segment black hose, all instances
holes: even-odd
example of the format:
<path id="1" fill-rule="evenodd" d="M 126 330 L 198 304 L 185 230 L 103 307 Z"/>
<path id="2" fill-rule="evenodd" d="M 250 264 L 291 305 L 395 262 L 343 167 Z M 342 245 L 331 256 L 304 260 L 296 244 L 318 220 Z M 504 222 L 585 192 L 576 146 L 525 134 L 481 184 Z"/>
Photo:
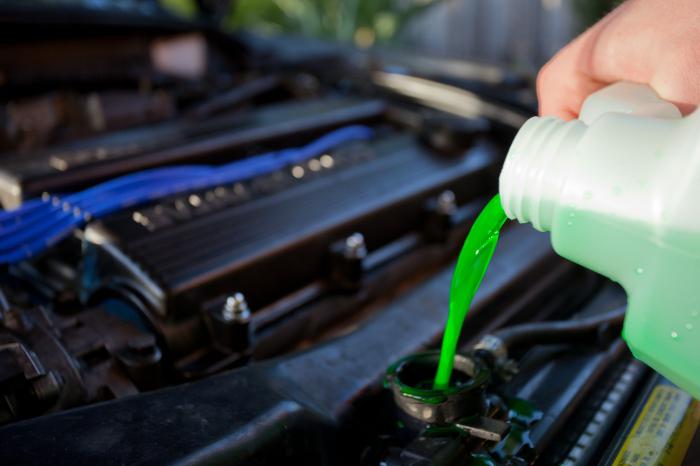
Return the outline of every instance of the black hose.
<path id="1" fill-rule="evenodd" d="M 626 308 L 623 307 L 594 316 L 564 321 L 554 321 L 523 324 L 504 328 L 493 333 L 509 351 L 517 347 L 531 346 L 541 344 L 595 344 L 606 343 L 620 335 Z"/>

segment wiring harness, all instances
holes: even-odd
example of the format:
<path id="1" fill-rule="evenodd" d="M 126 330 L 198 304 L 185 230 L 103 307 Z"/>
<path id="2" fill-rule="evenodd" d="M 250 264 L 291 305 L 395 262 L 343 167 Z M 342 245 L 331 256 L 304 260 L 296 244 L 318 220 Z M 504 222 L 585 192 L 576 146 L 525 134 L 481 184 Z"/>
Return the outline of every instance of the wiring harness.
<path id="1" fill-rule="evenodd" d="M 348 142 L 368 139 L 375 133 L 369 126 L 355 125 L 335 130 L 304 146 L 265 153 L 219 166 L 203 165 L 187 165 L 150 169 L 118 177 L 79 192 L 62 195 L 53 195 L 46 193 L 40 198 L 29 200 L 16 210 L 0 212 L 0 264 L 11 264 L 37 256 L 92 220 L 100 218 L 120 210 L 172 195 L 240 181 L 267 174 L 291 165 L 305 161 Z"/>

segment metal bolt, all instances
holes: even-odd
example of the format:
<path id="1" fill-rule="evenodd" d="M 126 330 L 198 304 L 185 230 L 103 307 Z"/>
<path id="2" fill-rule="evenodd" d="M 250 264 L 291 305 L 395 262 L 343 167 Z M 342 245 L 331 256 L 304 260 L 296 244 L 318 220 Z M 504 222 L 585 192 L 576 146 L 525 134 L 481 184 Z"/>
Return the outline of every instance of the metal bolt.
<path id="1" fill-rule="evenodd" d="M 51 371 L 46 374 L 38 378 L 33 380 L 32 387 L 37 398 L 43 401 L 49 401 L 55 399 L 60 394 L 62 383 L 60 377 L 55 372 Z"/>
<path id="2" fill-rule="evenodd" d="M 441 214 L 450 215 L 454 213 L 457 207 L 456 203 L 456 199 L 454 193 L 450 190 L 443 191 L 438 197 L 436 208 L 437 212 Z"/>
<path id="3" fill-rule="evenodd" d="M 222 310 L 222 316 L 224 320 L 229 322 L 244 323 L 249 322 L 251 313 L 243 294 L 239 292 L 227 297 Z"/>
<path id="4" fill-rule="evenodd" d="M 491 354 L 498 363 L 505 362 L 508 356 L 508 351 L 503 341 L 499 338 L 493 335 L 486 335 L 472 348 L 475 350 L 482 350 Z"/>
<path id="5" fill-rule="evenodd" d="M 361 233 L 357 232 L 347 237 L 345 241 L 345 245 L 343 253 L 345 257 L 352 259 L 361 259 L 365 257 L 367 253 L 366 245 L 364 237 Z"/>
<path id="6" fill-rule="evenodd" d="M 510 425 L 503 421 L 482 416 L 480 416 L 472 419 L 467 423 L 455 423 L 454 426 L 474 437 L 489 441 L 500 442 L 510 430 Z"/>

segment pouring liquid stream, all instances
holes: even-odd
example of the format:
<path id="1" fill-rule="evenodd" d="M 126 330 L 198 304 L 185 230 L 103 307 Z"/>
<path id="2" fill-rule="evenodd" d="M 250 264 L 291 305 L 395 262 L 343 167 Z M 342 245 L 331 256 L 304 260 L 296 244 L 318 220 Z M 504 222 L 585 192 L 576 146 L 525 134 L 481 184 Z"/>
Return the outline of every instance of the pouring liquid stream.
<path id="1" fill-rule="evenodd" d="M 449 313 L 442 341 L 441 352 L 438 368 L 434 381 L 433 388 L 442 390 L 448 388 L 453 369 L 454 359 L 461 330 L 472 300 L 488 267 L 499 238 L 499 233 L 507 218 L 501 206 L 500 196 L 496 195 L 487 204 L 477 217 L 469 232 L 459 255 L 451 283 L 449 306 Z"/>

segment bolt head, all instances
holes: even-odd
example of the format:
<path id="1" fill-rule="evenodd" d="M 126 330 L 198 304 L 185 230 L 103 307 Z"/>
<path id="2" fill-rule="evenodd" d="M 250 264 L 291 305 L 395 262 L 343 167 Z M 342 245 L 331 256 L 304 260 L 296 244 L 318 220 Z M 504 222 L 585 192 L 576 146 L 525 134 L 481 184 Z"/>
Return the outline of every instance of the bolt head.
<path id="1" fill-rule="evenodd" d="M 442 214 L 450 215 L 454 213 L 456 209 L 456 198 L 454 194 L 451 190 L 446 190 L 441 193 L 438 197 L 436 207 L 438 212 Z"/>
<path id="2" fill-rule="evenodd" d="M 46 401 L 54 400 L 60 393 L 62 386 L 62 381 L 59 375 L 53 371 L 49 371 L 48 373 L 34 380 L 32 386 L 34 393 L 39 400 Z"/>
<path id="3" fill-rule="evenodd" d="M 360 232 L 356 232 L 346 238 L 345 241 L 344 255 L 349 258 L 358 259 L 364 258 L 367 254 L 366 245 L 364 237 Z"/>
<path id="4" fill-rule="evenodd" d="M 221 313 L 223 319 L 228 322 L 245 323 L 250 320 L 250 311 L 244 296 L 242 293 L 238 292 L 227 297 Z"/>

